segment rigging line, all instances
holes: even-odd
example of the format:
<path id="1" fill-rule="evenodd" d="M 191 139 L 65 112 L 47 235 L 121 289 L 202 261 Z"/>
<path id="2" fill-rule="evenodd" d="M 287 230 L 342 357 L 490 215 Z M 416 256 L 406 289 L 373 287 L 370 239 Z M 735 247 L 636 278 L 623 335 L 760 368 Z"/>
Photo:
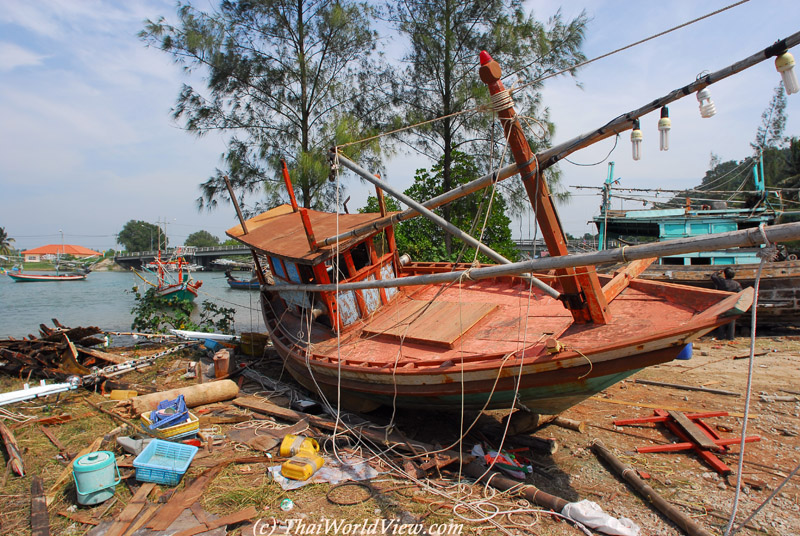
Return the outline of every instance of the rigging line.
<path id="1" fill-rule="evenodd" d="M 548 79 L 600 60 L 628 49 L 639 45 L 700 21 L 745 3 L 750 0 L 740 0 L 740 1 L 674 27 L 602 55 L 586 61 L 577 64 L 557 72 L 546 75 L 526 84 L 521 85 L 515 90 L 518 91 L 534 85 Z M 478 106 L 410 125 L 372 136 L 337 146 L 341 148 L 370 141 L 395 134 L 421 126 L 440 121 L 444 119 L 487 109 L 487 105 L 478 105 Z"/>
<path id="2" fill-rule="evenodd" d="M 608 160 L 608 159 L 617 147 L 620 136 L 618 132 L 615 137 L 615 141 L 613 146 L 605 157 L 601 160 L 595 163 L 589 164 L 585 164 L 574 162 L 565 157 L 561 160 L 564 160 L 571 164 L 578 166 L 585 167 L 590 167 L 598 165 L 603 163 Z"/>
<path id="3" fill-rule="evenodd" d="M 742 173 L 748 171 L 743 167 L 750 165 L 754 158 L 755 157 L 748 157 L 728 172 L 704 185 L 700 184 L 702 185 L 697 189 L 703 190 L 703 186 L 709 186 L 716 185 L 720 183 L 730 175 L 734 173 Z"/>
<path id="4" fill-rule="evenodd" d="M 746 389 L 746 394 L 740 444 L 737 474 L 737 485 L 730 517 L 724 536 L 731 536 L 737 512 L 741 490 L 741 483 L 744 461 L 746 436 L 754 373 L 757 308 L 759 295 L 760 281 L 764 264 L 775 256 L 776 248 L 767 240 L 763 222 L 758 228 L 765 243 L 764 249 L 757 254 L 761 257 L 754 284 L 754 297 L 751 309 L 750 351 Z M 742 527 L 738 526 L 736 530 Z"/>
<path id="5" fill-rule="evenodd" d="M 594 58 L 574 65 L 562 70 L 539 78 L 526 84 L 521 85 L 518 89 L 523 89 L 534 85 L 545 80 L 565 73 L 592 63 L 634 47 L 654 39 L 658 38 L 675 31 L 738 6 L 750 1 L 748 0 L 741 0 L 732 4 L 669 29 L 650 36 Z"/>

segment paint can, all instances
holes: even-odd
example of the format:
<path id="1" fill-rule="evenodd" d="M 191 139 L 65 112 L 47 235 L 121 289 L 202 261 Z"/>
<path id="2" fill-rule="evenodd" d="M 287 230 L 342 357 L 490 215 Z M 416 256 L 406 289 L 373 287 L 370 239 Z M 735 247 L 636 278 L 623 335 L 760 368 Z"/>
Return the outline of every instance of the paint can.
<path id="1" fill-rule="evenodd" d="M 77 458 L 73 463 L 73 478 L 75 482 L 78 503 L 84 505 L 94 505 L 104 502 L 115 494 L 115 487 L 121 480 L 114 454 L 109 451 L 96 451 Z"/>

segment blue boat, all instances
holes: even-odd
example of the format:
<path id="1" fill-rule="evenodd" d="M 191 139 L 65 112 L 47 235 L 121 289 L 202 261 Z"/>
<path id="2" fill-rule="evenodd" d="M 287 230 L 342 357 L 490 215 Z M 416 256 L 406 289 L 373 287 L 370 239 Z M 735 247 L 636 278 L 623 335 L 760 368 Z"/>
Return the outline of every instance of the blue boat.
<path id="1" fill-rule="evenodd" d="M 257 278 L 253 277 L 248 280 L 237 279 L 231 274 L 231 270 L 227 270 L 225 273 L 227 280 L 227 282 L 231 289 L 240 290 L 259 290 L 260 286 Z"/>

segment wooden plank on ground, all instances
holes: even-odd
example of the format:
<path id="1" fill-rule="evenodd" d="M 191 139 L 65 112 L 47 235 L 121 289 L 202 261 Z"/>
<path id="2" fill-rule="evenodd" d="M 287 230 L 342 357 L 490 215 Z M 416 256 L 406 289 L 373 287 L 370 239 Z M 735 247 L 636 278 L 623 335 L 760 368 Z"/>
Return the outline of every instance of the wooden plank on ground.
<path id="1" fill-rule="evenodd" d="M 227 515 L 217 519 L 177 533 L 173 536 L 191 536 L 212 530 L 230 524 L 237 523 L 251 519 L 258 514 L 255 508 L 251 506 L 236 513 Z"/>
<path id="2" fill-rule="evenodd" d="M 100 522 L 92 518 L 84 513 L 63 511 L 59 511 L 58 514 L 71 520 L 80 523 L 94 526 L 99 525 Z"/>
<path id="3" fill-rule="evenodd" d="M 39 476 L 34 476 L 31 483 L 31 508 L 30 512 L 31 528 L 31 536 L 50 536 L 50 530 L 49 519 L 44 491 L 43 479 Z"/>
<path id="4" fill-rule="evenodd" d="M 655 404 L 633 401 L 605 398 L 599 395 L 596 395 L 589 398 L 589 400 L 633 407 L 640 407 L 654 409 L 658 409 L 679 411 L 691 413 L 701 413 L 708 410 L 694 408 L 676 407 L 670 407 L 659 404 Z M 728 416 L 743 418 L 745 414 L 738 412 L 728 412 Z M 749 419 L 760 418 L 760 415 L 751 413 L 747 415 Z"/>
<path id="5" fill-rule="evenodd" d="M 681 429 L 686 432 L 692 440 L 694 442 L 704 449 L 715 451 L 720 451 L 724 449 L 717 444 L 710 438 L 693 422 L 682 412 L 674 411 L 666 411 L 676 422 Z"/>
<path id="6" fill-rule="evenodd" d="M 206 470 L 186 488 L 182 491 L 173 495 L 164 507 L 162 507 L 147 526 L 148 528 L 161 531 L 166 530 L 178 517 L 185 509 L 190 508 L 192 504 L 199 500 L 204 492 L 205 488 L 217 475 L 223 469 L 231 462 L 226 460 Z"/>
<path id="7" fill-rule="evenodd" d="M 76 349 L 81 353 L 86 354 L 97 359 L 116 364 L 121 364 L 127 362 L 129 359 L 125 357 L 91 348 L 77 345 L 75 345 Z"/>
<path id="8" fill-rule="evenodd" d="M 145 506 L 147 501 L 147 497 L 154 488 L 156 484 L 152 483 L 144 483 L 129 502 L 106 533 L 105 536 L 122 536 L 133 522 Z"/>
<path id="9" fill-rule="evenodd" d="M 11 431 L 6 425 L 4 421 L 0 419 L 0 436 L 5 445 L 5 449 L 9 457 L 9 466 L 18 476 L 25 476 L 24 462 L 15 437 Z"/>

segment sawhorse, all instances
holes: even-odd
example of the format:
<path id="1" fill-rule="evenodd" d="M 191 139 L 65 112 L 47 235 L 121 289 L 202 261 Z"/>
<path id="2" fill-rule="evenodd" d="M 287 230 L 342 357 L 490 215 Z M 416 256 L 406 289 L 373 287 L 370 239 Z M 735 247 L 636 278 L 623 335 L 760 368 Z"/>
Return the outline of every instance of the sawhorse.
<path id="1" fill-rule="evenodd" d="M 713 452 L 728 452 L 728 445 L 741 443 L 741 437 L 727 438 L 723 439 L 711 427 L 700 419 L 729 416 L 727 412 L 686 413 L 656 409 L 653 417 L 617 420 L 613 423 L 618 426 L 663 422 L 670 431 L 682 440 L 683 442 L 664 445 L 637 447 L 636 451 L 640 453 L 665 452 L 673 452 L 685 450 L 694 450 L 700 458 L 720 474 L 725 475 L 732 473 L 732 469 L 719 459 Z M 744 442 L 751 442 L 760 441 L 760 436 L 747 436 Z"/>

